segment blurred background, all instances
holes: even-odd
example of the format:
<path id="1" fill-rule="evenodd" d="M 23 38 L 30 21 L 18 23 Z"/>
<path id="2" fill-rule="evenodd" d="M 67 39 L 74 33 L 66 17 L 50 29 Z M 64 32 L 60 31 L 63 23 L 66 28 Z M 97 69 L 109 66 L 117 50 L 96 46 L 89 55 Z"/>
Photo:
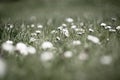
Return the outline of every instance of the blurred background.
<path id="1" fill-rule="evenodd" d="M 110 24 L 117 26 L 120 22 L 120 0 L 0 0 L 0 40 L 1 38 L 0 44 L 4 41 L 9 39 L 10 35 L 10 39 L 16 41 L 14 42 L 21 41 L 25 41 L 29 40 L 29 36 L 31 35 L 29 31 L 30 30 L 32 33 L 33 28 L 28 29 L 27 31 L 25 30 L 29 28 L 22 28 L 26 25 L 22 25 L 23 27 L 20 26 L 25 22 L 21 20 L 25 20 L 29 22 L 29 20 L 33 20 L 30 24 L 30 26 L 36 24 L 36 23 L 32 22 L 35 20 L 43 24 L 43 26 L 47 26 L 46 22 L 50 22 L 52 18 L 52 20 L 53 20 L 51 25 L 49 26 L 56 27 L 63 23 L 63 19 L 70 17 L 74 18 L 75 16 L 75 20 L 82 17 L 83 19 L 83 23 L 85 22 L 88 26 L 92 24 L 97 27 L 98 26 L 97 21 L 99 22 L 104 21 Z M 81 79 L 88 80 L 120 80 L 119 76 L 120 72 L 120 68 L 119 61 L 120 59 L 115 59 L 116 61 L 114 65 L 105 67 L 103 66 L 94 64 L 94 61 L 96 64 L 96 60 L 98 57 L 93 58 L 94 56 L 92 56 L 91 61 L 91 63 L 83 65 L 82 68 L 78 66 L 74 66 L 74 64 L 70 65 L 66 62 L 62 62 L 61 59 L 56 61 L 55 65 L 52 69 L 48 69 L 48 74 L 46 68 L 42 67 L 38 67 L 42 65 L 37 61 L 36 57 L 32 57 L 33 59 L 30 57 L 25 58 L 25 61 L 20 58 L 16 59 L 16 55 L 14 59 L 13 56 L 7 59 L 8 63 L 10 63 L 10 67 L 11 71 L 10 70 L 7 76 L 4 80 L 23 80 L 24 77 L 24 80 L 39 80 L 39 75 L 42 79 L 43 80 L 48 80 L 51 76 L 51 80 L 55 80 L 59 78 L 58 77 L 62 77 L 58 80 L 70 80 L 69 77 L 72 80 L 79 80 L 79 76 Z M 95 48 L 96 50 L 92 51 L 96 53 L 98 50 L 98 53 L 105 52 L 101 54 L 108 53 L 118 53 L 116 54 L 111 54 L 119 57 L 119 46 L 119 39 L 120 37 L 117 31 L 114 35 L 110 33 L 111 38 L 110 42 L 104 41 L 107 43 L 102 46 L 109 47 L 101 51 L 102 50 L 95 46 L 89 49 L 93 49 Z M 108 36 L 109 36 L 108 33 L 104 32 L 107 30 L 99 29 L 104 31 L 103 32 L 101 31 L 100 33 L 102 37 L 103 39 Z M 8 26 L 12 25 L 13 27 L 9 32 L 5 29 L 7 29 L 4 24 L 9 24 L 6 26 Z M 67 76 L 64 72 L 64 66 L 66 67 L 66 65 L 68 69 Z M 106 20 L 108 19 L 106 17 L 114 19 L 113 21 L 110 19 Z M 88 78 L 83 74 L 87 73 Z M 54 28 L 49 29 L 48 27 L 48 32 Z M 116 19 L 117 16 L 118 21 L 114 22 Z M 77 76 L 75 79 L 71 77 L 75 76 Z M 34 76 L 38 78 L 36 78 L 32 77 L 35 72 Z M 13 25 L 13 23 L 16 27 L 15 29 Z M 59 76 L 59 71 L 61 75 L 62 76 Z M 43 33 L 44 31 L 47 33 L 43 28 Z M 17 22 L 13 22 L 12 20 L 16 21 Z M 18 23 L 16 20 L 20 21 Z M 94 65 L 98 67 L 93 67 Z M 52 72 L 54 74 L 49 74 Z M 25 24 L 29 24 L 30 23 L 25 23 Z M 98 55 L 94 54 L 96 55 L 95 56 L 100 56 Z M 81 69 L 82 70 L 77 70 L 77 69 Z M 101 19 L 105 18 L 105 20 Z M 52 36 L 48 36 L 48 38 L 50 37 Z M 25 74 L 30 73 L 27 75 Z M 47 75 L 48 77 L 44 76 Z M 77 23 L 78 22 L 74 23 L 77 24 Z M 100 31 L 99 30 L 95 30 L 98 31 Z M 99 33 L 95 33 L 98 34 L 100 34 Z M 94 20 L 89 20 L 92 19 Z M 5 37 L 4 35 L 5 32 Z M 116 37 L 117 34 L 117 39 Z M 99 79 L 96 78 L 98 77 Z"/>
<path id="2" fill-rule="evenodd" d="M 11 16 L 13 17 L 14 15 L 14 18 L 19 17 L 23 17 L 23 18 L 31 16 L 42 16 L 59 15 L 61 14 L 66 15 L 78 15 L 82 14 L 83 15 L 85 13 L 94 13 L 98 15 L 105 14 L 105 13 L 112 14 L 114 13 L 119 14 L 119 10 L 120 4 L 119 6 L 120 0 L 0 0 L 0 17 L 7 17 L 7 18 Z"/>

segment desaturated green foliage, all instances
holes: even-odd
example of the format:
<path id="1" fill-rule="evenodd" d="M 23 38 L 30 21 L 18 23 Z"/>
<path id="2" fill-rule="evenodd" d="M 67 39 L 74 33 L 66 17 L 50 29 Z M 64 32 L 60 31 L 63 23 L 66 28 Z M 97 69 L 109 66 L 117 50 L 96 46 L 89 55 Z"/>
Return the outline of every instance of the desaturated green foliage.
<path id="1" fill-rule="evenodd" d="M 116 7 L 117 2 L 112 5 L 109 4 L 111 3 L 112 4 L 112 0 L 92 0 L 65 0 L 34 0 L 36 1 L 30 0 L 25 0 L 27 1 L 21 0 L 5 0 L 0 6 L 0 18 L 0 60 L 1 58 L 6 62 L 7 66 L 7 70 L 6 75 L 3 76 L 5 77 L 0 78 L 0 80 L 120 80 L 120 66 L 119 62 L 120 58 L 120 30 L 115 29 L 118 26 L 120 26 L 120 22 L 119 7 Z M 32 55 L 30 54 L 26 56 L 25 56 L 19 53 L 21 52 L 15 51 L 12 53 L 10 53 L 2 49 L 2 44 L 8 40 L 12 40 L 14 47 L 18 42 L 22 42 L 24 43 L 28 46 L 29 45 L 34 46 L 36 50 L 36 53 Z M 40 55 L 47 51 L 52 52 L 54 55 L 54 59 L 51 60 L 47 62 L 42 61 Z M 59 32 L 58 27 L 60 26 L 64 24 L 65 26 L 65 23 L 70 34 L 69 38 Z M 42 49 L 41 46 L 44 41 L 50 41 L 54 47 L 54 49 L 46 50 Z M 71 29 L 71 25 L 76 25 L 76 26 L 85 30 L 85 33 L 81 34 L 78 35 L 75 31 Z M 100 41 L 100 44 L 97 44 L 87 39 L 87 35 L 92 35 L 97 37 Z M 109 26 L 110 26 L 115 30 L 117 30 L 115 32 L 111 32 L 107 29 L 105 29 L 102 25 L 101 27 L 101 23 L 106 23 L 108 27 Z M 67 51 L 71 51 L 73 54 L 71 58 L 66 58 L 64 54 Z M 71 45 L 72 41 L 74 41 L 75 40 L 80 40 L 80 45 L 75 46 Z M 69 17 L 73 19 L 74 21 L 73 23 L 69 23 L 64 20 Z M 87 54 L 88 58 L 86 61 L 86 55 L 83 55 L 83 57 L 79 59 L 79 54 L 83 52 Z M 41 33 L 33 36 L 31 36 L 31 33 L 35 33 L 36 29 L 41 31 Z M 38 24 L 44 26 L 42 27 L 44 28 L 40 29 L 37 28 Z M 30 41 L 31 37 L 32 37 L 38 40 L 31 42 Z M 58 31 L 56 32 L 58 33 L 50 34 L 52 33 L 50 32 L 54 30 Z M 105 1 L 105 3 L 109 3 L 107 6 L 103 5 L 104 1 Z M 89 31 L 89 28 L 91 28 L 95 31 Z M 84 6 L 79 4 L 81 4 L 82 3 L 86 4 Z M 14 27 L 10 28 L 11 24 Z M 102 56 L 110 56 L 111 57 L 104 57 Z M 98 6 L 97 3 L 101 3 Z M 16 3 L 12 2 L 11 1 L 16 1 L 14 2 Z M 102 61 L 101 62 L 101 57 L 102 57 Z M 112 60 L 111 62 L 111 58 L 112 56 Z"/>

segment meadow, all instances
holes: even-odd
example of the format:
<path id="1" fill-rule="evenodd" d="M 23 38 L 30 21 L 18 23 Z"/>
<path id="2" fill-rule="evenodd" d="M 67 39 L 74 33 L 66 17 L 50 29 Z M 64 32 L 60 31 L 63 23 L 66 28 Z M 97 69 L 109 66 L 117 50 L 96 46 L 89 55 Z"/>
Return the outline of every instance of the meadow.
<path id="1" fill-rule="evenodd" d="M 31 8 L 27 7 L 24 9 L 19 7 L 18 3 L 15 6 L 18 5 L 18 8 L 13 8 L 14 6 L 10 5 L 6 6 L 10 9 L 6 12 L 7 8 L 2 10 L 1 9 L 0 30 L 0 80 L 119 80 L 120 68 L 119 60 L 120 56 L 120 24 L 119 7 L 111 6 L 96 7 L 88 6 L 87 7 L 83 6 L 79 7 L 77 6 L 73 7 L 69 7 L 61 6 L 59 7 L 51 6 L 39 8 Z"/>

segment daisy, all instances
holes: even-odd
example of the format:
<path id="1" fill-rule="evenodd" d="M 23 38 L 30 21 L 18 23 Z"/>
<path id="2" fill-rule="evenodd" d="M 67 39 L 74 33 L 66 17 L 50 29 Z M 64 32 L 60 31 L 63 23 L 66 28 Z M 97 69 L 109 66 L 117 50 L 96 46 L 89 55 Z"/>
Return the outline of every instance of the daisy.
<path id="1" fill-rule="evenodd" d="M 88 35 L 87 39 L 93 42 L 93 43 L 100 44 L 100 42 L 99 38 L 96 37 L 91 35 Z"/>
<path id="2" fill-rule="evenodd" d="M 67 37 L 69 37 L 69 32 L 67 28 L 66 28 L 62 30 L 62 33 Z"/>
<path id="3" fill-rule="evenodd" d="M 11 53 L 12 52 L 16 49 L 15 48 L 12 43 L 11 41 L 8 41 L 2 44 L 2 49 Z"/>
<path id="4" fill-rule="evenodd" d="M 117 26 L 116 29 L 119 30 L 120 30 L 120 26 Z"/>
<path id="5" fill-rule="evenodd" d="M 72 29 L 76 29 L 78 27 L 76 25 L 72 25 L 71 28 Z"/>
<path id="6" fill-rule="evenodd" d="M 52 60 L 54 56 L 53 57 L 53 53 L 49 52 L 44 52 L 40 55 L 40 59 L 43 61 L 48 61 Z"/>
<path id="7" fill-rule="evenodd" d="M 71 58 L 73 54 L 71 51 L 67 51 L 65 52 L 64 53 L 64 57 L 67 58 Z"/>
<path id="8" fill-rule="evenodd" d="M 114 29 L 109 29 L 110 32 L 116 32 L 116 30 Z"/>
<path id="9" fill-rule="evenodd" d="M 74 20 L 71 18 L 66 18 L 66 22 L 72 23 Z"/>
<path id="10" fill-rule="evenodd" d="M 41 48 L 44 49 L 49 49 L 53 48 L 53 44 L 51 42 L 47 41 L 46 41 L 42 43 Z"/>
<path id="11" fill-rule="evenodd" d="M 100 59 L 100 63 L 105 65 L 109 65 L 112 61 L 112 57 L 107 55 L 108 56 L 102 56 Z"/>
<path id="12" fill-rule="evenodd" d="M 42 32 L 39 30 L 34 31 L 38 34 L 40 34 Z"/>
<path id="13" fill-rule="evenodd" d="M 29 54 L 35 54 L 36 53 L 36 49 L 34 47 L 30 46 L 27 48 Z"/>
<path id="14" fill-rule="evenodd" d="M 57 36 L 56 39 L 60 41 L 61 40 L 60 37 Z"/>
<path id="15" fill-rule="evenodd" d="M 105 23 L 101 23 L 100 26 L 103 27 L 107 26 L 107 24 Z"/>
<path id="16" fill-rule="evenodd" d="M 16 50 L 18 50 L 21 54 L 26 56 L 27 54 L 28 56 L 28 47 L 26 46 L 27 45 L 21 42 L 20 42 L 16 44 Z"/>
<path id="17" fill-rule="evenodd" d="M 43 25 L 37 25 L 37 28 L 43 28 Z"/>
<path id="18" fill-rule="evenodd" d="M 77 45 L 81 45 L 81 41 L 77 40 L 75 40 L 71 43 L 76 46 Z"/>
<path id="19" fill-rule="evenodd" d="M 91 28 L 89 28 L 90 33 L 91 32 L 93 32 L 95 31 Z"/>

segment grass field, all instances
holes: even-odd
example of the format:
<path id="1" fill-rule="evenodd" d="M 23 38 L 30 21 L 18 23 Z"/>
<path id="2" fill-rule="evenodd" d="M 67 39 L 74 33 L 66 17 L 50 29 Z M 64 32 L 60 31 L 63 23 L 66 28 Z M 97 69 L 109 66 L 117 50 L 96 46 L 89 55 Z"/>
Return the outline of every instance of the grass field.
<path id="1" fill-rule="evenodd" d="M 55 7 L 49 8 L 44 8 L 38 9 L 40 8 L 27 9 L 29 8 L 23 9 L 18 9 L 19 7 L 15 9 L 9 5 L 10 9 L 6 13 L 7 8 L 1 11 L 0 32 L 0 70 L 0 80 L 119 80 L 120 68 L 119 60 L 120 56 L 120 21 L 119 8 L 111 6 L 98 8 L 100 7 L 71 7 L 67 8 L 61 7 L 53 8 Z"/>

